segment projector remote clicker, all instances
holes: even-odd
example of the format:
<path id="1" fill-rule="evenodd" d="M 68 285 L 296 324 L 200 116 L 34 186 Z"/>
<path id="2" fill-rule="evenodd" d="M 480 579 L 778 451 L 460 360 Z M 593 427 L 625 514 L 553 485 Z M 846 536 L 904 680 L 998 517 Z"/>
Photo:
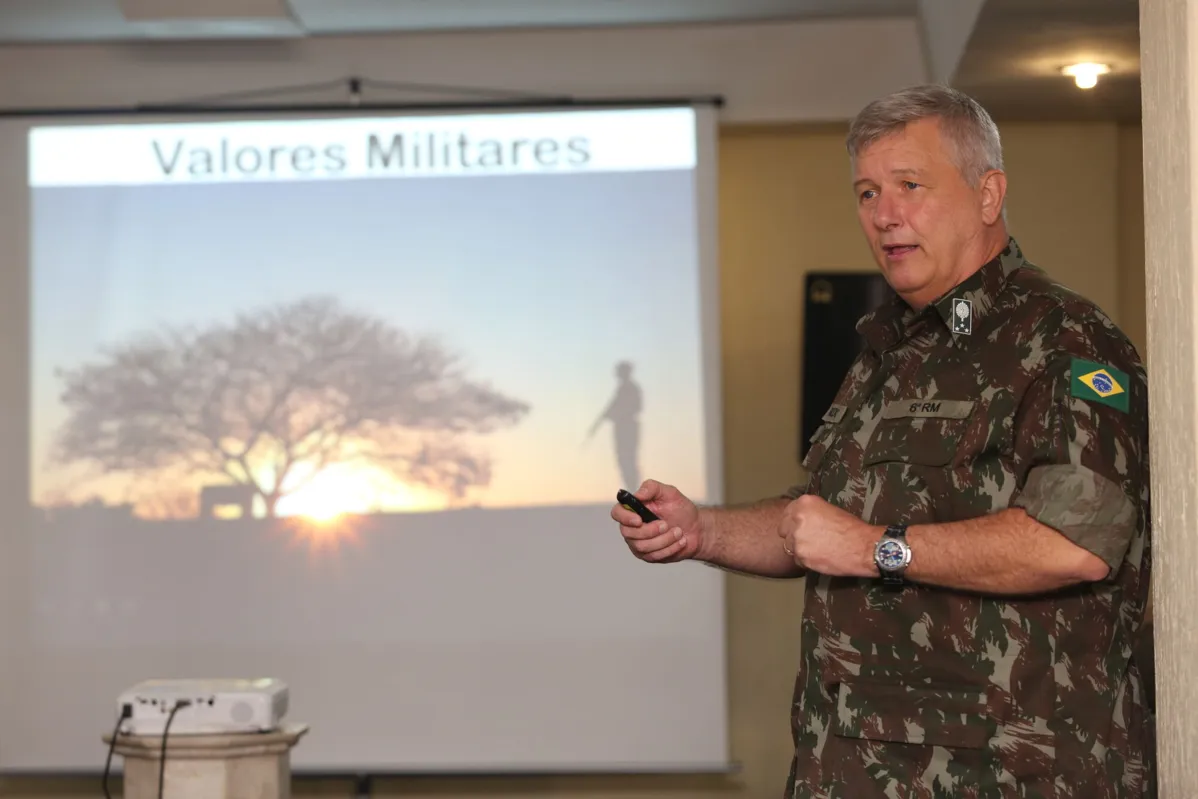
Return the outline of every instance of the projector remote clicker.
<path id="1" fill-rule="evenodd" d="M 644 523 L 648 523 L 659 520 L 659 517 L 651 511 L 636 497 L 630 492 L 624 489 L 620 489 L 617 494 L 617 501 L 625 508 L 638 514 Z"/>

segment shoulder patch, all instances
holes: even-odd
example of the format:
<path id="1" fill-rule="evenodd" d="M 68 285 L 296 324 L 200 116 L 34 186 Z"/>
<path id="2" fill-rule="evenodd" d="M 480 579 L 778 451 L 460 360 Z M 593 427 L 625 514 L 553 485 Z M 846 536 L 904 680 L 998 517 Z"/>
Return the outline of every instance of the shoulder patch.
<path id="1" fill-rule="evenodd" d="M 1074 357 L 1071 363 L 1071 396 L 1109 406 L 1124 412 L 1129 411 L 1129 398 L 1128 387 L 1130 383 L 1127 373 L 1106 365 Z"/>

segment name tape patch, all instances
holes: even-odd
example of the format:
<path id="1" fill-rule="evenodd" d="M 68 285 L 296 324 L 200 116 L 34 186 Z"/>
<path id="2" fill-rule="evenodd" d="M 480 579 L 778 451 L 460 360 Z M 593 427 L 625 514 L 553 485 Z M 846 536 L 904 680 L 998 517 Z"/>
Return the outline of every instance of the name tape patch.
<path id="1" fill-rule="evenodd" d="M 883 408 L 882 419 L 913 418 L 934 418 L 957 419 L 967 418 L 971 413 L 975 405 L 974 401 L 955 400 L 923 399 L 914 398 L 891 401 Z"/>

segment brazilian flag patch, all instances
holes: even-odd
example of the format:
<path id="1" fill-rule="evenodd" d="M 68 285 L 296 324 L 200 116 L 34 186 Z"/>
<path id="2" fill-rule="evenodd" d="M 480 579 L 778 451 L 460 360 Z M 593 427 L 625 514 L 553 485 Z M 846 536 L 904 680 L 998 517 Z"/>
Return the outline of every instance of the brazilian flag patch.
<path id="1" fill-rule="evenodd" d="M 1124 412 L 1129 411 L 1129 391 L 1130 381 L 1126 373 L 1112 367 L 1090 361 L 1074 358 L 1071 365 L 1071 392 L 1072 396 L 1112 407 Z"/>

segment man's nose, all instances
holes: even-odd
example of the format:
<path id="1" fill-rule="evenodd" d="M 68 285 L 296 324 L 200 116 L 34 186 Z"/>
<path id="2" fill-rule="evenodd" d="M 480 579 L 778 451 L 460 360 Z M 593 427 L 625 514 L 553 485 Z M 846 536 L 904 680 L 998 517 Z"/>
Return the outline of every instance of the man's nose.
<path id="1" fill-rule="evenodd" d="M 873 221 L 878 228 L 883 230 L 892 229 L 900 224 L 900 219 L 899 210 L 896 203 L 885 194 L 881 194 L 874 205 Z"/>

